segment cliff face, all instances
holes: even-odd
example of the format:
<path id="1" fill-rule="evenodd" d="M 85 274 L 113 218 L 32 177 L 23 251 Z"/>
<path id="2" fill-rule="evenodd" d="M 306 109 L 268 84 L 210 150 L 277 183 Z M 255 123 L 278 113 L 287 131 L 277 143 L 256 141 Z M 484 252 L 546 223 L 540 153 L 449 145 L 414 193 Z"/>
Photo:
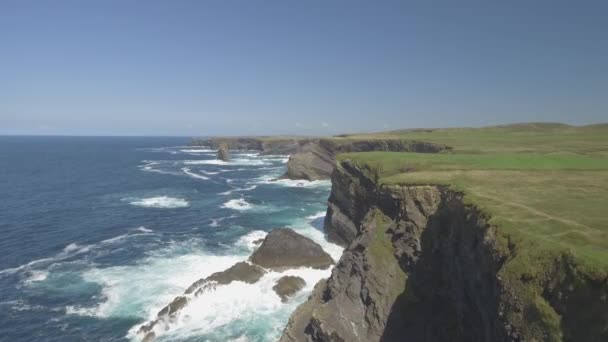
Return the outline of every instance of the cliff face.
<path id="1" fill-rule="evenodd" d="M 344 160 L 332 174 L 332 191 L 325 223 L 326 234 L 330 239 L 347 247 L 330 278 L 317 284 L 310 298 L 292 314 L 281 341 L 558 341 L 604 341 L 608 339 L 608 287 L 605 276 L 597 277 L 583 271 L 570 255 L 565 253 L 529 260 L 530 254 L 520 253 L 520 245 L 487 223 L 487 218 L 473 206 L 464 204 L 462 194 L 440 186 L 377 187 L 367 172 Z"/>
<path id="2" fill-rule="evenodd" d="M 263 154 L 289 154 L 290 156 L 287 166 L 287 172 L 281 177 L 296 180 L 318 180 L 329 179 L 336 164 L 335 158 L 338 153 L 380 151 L 401 152 L 436 153 L 450 148 L 444 145 L 410 140 L 392 139 L 370 139 L 364 140 L 300 138 L 286 139 L 276 138 L 272 139 L 237 137 L 218 137 L 207 139 L 197 139 L 192 141 L 190 145 L 199 146 L 205 146 L 215 149 L 225 146 L 231 150 L 252 150 L 259 151 Z"/>
<path id="3" fill-rule="evenodd" d="M 226 144 L 230 150 L 248 150 L 259 151 L 263 154 L 293 154 L 300 151 L 302 147 L 309 144 L 316 143 L 319 139 L 310 139 L 306 138 L 298 139 L 297 138 L 291 139 L 287 138 L 283 139 L 273 139 L 238 137 L 216 137 L 218 138 L 202 139 L 196 139 L 191 142 L 191 145 L 198 146 L 206 146 L 217 150 L 221 144 Z"/>
<path id="4" fill-rule="evenodd" d="M 448 148 L 443 145 L 423 142 L 394 139 L 345 140 L 337 139 L 320 139 L 320 140 L 302 144 L 300 149 L 290 157 L 287 167 L 287 171 L 283 178 L 312 180 L 329 179 L 336 163 L 335 160 L 336 155 L 340 153 L 358 152 L 381 151 L 404 152 L 435 153 Z"/>

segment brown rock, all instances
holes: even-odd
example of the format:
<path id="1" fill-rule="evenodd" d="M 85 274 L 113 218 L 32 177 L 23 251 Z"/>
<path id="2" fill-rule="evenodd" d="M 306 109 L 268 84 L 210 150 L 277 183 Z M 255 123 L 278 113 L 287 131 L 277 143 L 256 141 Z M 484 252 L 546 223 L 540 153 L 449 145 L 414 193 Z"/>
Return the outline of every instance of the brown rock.
<path id="1" fill-rule="evenodd" d="M 275 287 L 274 285 L 272 289 L 281 297 L 282 302 L 287 302 L 289 298 L 295 294 L 303 288 L 307 284 L 302 278 L 295 276 L 284 276 L 277 281 Z"/>
<path id="2" fill-rule="evenodd" d="M 332 258 L 323 250 L 321 246 L 312 240 L 299 234 L 288 228 L 280 228 L 272 231 L 267 235 L 262 244 L 251 256 L 250 261 L 255 264 L 263 267 L 275 270 L 281 270 L 289 268 L 306 267 L 325 269 L 331 266 L 334 262 Z"/>
<path id="3" fill-rule="evenodd" d="M 250 264 L 246 262 L 240 262 L 221 272 L 217 272 L 212 274 L 206 278 L 201 279 L 194 283 L 186 290 L 185 294 L 191 294 L 196 290 L 211 282 L 216 282 L 220 285 L 226 285 L 234 281 L 242 281 L 251 284 L 256 282 L 264 275 L 265 271 L 258 266 Z"/>
<path id="4" fill-rule="evenodd" d="M 224 161 L 226 162 L 230 160 L 229 148 L 227 144 L 225 143 L 221 143 L 218 148 L 218 152 L 217 157 L 219 160 Z"/>

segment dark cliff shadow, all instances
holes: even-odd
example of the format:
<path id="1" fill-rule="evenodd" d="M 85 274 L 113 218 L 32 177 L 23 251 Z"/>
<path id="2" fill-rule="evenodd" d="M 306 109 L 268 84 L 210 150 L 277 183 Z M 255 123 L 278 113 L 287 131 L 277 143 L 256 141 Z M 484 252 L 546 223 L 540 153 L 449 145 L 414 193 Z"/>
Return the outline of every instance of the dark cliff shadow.
<path id="1" fill-rule="evenodd" d="M 464 342 L 481 341 L 503 341 L 507 339 L 506 334 L 498 316 L 498 302 L 500 290 L 496 277 L 497 266 L 491 251 L 483 243 L 483 228 L 478 227 L 478 217 L 473 213 L 467 211 L 459 201 L 448 201 L 443 203 L 429 220 L 420 237 L 421 250 L 417 260 L 411 256 L 401 255 L 398 259 L 402 268 L 409 276 L 405 288 L 392 306 L 381 341 L 385 342 L 402 341 L 423 341 L 427 342 L 444 341 L 460 341 Z"/>

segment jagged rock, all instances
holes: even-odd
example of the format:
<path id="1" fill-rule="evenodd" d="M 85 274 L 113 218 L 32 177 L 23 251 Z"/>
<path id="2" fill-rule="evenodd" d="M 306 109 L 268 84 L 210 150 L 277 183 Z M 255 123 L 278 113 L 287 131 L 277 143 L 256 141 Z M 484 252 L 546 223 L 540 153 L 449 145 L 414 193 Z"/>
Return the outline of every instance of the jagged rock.
<path id="1" fill-rule="evenodd" d="M 230 160 L 230 157 L 228 144 L 224 143 L 221 143 L 218 147 L 218 149 L 217 158 L 222 161 L 224 161 L 226 162 Z"/>
<path id="2" fill-rule="evenodd" d="M 364 139 L 354 140 L 353 139 L 319 139 L 318 141 L 305 144 L 294 154 L 291 155 L 287 166 L 287 171 L 281 178 L 299 180 L 297 179 L 314 180 L 329 179 L 336 164 L 335 158 L 338 153 L 378 151 L 406 152 L 435 153 L 449 148 L 444 145 L 410 140 L 392 139 Z"/>
<path id="3" fill-rule="evenodd" d="M 189 297 L 193 295 L 198 296 L 204 292 L 215 288 L 219 285 L 227 285 L 234 281 L 241 281 L 252 284 L 258 281 L 266 272 L 261 267 L 244 262 L 240 262 L 223 271 L 214 273 L 207 277 L 199 280 L 192 284 L 184 293 L 184 295 L 176 297 L 173 301 L 163 308 L 157 315 L 156 319 L 149 322 L 141 326 L 137 333 L 144 335 L 144 340 L 150 341 L 154 340 L 156 336 L 152 330 L 160 321 L 173 319 L 176 315 L 189 301 Z"/>
<path id="4" fill-rule="evenodd" d="M 234 281 L 241 281 L 252 284 L 258 281 L 266 272 L 258 266 L 250 264 L 246 262 L 240 262 L 223 271 L 214 273 L 207 277 L 199 280 L 192 284 L 185 292 L 185 294 L 190 294 L 207 284 L 212 282 L 221 285 L 227 285 Z"/>
<path id="5" fill-rule="evenodd" d="M 297 180 L 301 179 L 313 181 L 314 180 L 328 179 L 334 167 L 335 161 L 335 156 L 333 152 L 318 144 L 310 144 L 305 146 L 298 152 L 290 156 L 287 165 L 287 172 L 281 177 L 284 178 Z"/>
<path id="6" fill-rule="evenodd" d="M 275 287 L 274 285 L 272 289 L 281 297 L 282 302 L 287 302 L 289 298 L 295 294 L 303 288 L 306 284 L 305 280 L 299 277 L 295 276 L 284 276 L 277 281 Z"/>
<path id="7" fill-rule="evenodd" d="M 267 235 L 262 244 L 251 256 L 250 261 L 255 264 L 263 267 L 275 270 L 282 270 L 290 268 L 303 267 L 309 267 L 321 269 L 325 269 L 331 266 L 334 262 L 330 255 L 325 252 L 320 245 L 308 238 L 303 236 L 288 228 L 280 228 L 272 231 Z"/>
<path id="8" fill-rule="evenodd" d="M 160 311 L 159 310 L 158 316 L 168 315 L 170 316 L 174 314 L 182 308 L 187 304 L 188 300 L 186 297 L 182 296 L 177 296 L 173 301 Z"/>
<path id="9" fill-rule="evenodd" d="M 251 256 L 251 263 L 245 262 L 240 262 L 223 271 L 214 273 L 193 283 L 182 295 L 177 297 L 160 311 L 155 319 L 141 326 L 137 332 L 150 342 L 156 337 L 154 330 L 155 326 L 160 323 L 164 327 L 164 323 L 169 322 L 175 318 L 183 307 L 187 305 L 190 298 L 198 296 L 219 286 L 227 285 L 234 281 L 240 281 L 251 284 L 256 283 L 266 272 L 264 268 L 276 270 L 298 267 L 326 268 L 333 264 L 333 260 L 317 243 L 286 228 L 272 230 L 262 241 L 255 241 L 262 244 Z M 282 277 L 273 288 L 281 297 L 283 301 L 301 289 L 305 284 L 303 279 L 296 277 Z"/>
<path id="10" fill-rule="evenodd" d="M 142 342 L 151 342 L 155 340 L 156 336 L 157 335 L 153 332 L 148 332 L 142 340 Z"/>

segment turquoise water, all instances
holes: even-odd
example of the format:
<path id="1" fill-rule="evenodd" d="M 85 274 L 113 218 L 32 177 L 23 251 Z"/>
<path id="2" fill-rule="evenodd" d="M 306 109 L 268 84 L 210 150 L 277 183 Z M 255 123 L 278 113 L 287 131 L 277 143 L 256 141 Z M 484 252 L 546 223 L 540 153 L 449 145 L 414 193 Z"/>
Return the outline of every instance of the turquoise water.
<path id="1" fill-rule="evenodd" d="M 321 243 L 336 259 L 342 249 L 325 241 L 321 229 L 329 188 L 329 182 L 272 181 L 285 171 L 287 156 L 260 156 L 255 151 L 233 152 L 233 160 L 228 163 L 217 161 L 213 150 L 187 147 L 187 138 L 0 137 L 0 233 L 0 341 L 113 341 L 140 340 L 135 331 L 194 281 L 246 259 L 252 250 L 254 241 L 273 228 L 289 226 Z M 234 283 L 199 297 L 183 310 L 177 321 L 158 331 L 160 341 L 270 341 L 278 337 L 292 310 L 307 297 L 317 280 L 329 276 L 329 271 L 299 269 L 281 273 L 271 272 L 256 284 Z M 274 281 L 285 274 L 297 274 L 308 280 L 306 289 L 290 302 L 284 305 L 272 290 Z"/>

